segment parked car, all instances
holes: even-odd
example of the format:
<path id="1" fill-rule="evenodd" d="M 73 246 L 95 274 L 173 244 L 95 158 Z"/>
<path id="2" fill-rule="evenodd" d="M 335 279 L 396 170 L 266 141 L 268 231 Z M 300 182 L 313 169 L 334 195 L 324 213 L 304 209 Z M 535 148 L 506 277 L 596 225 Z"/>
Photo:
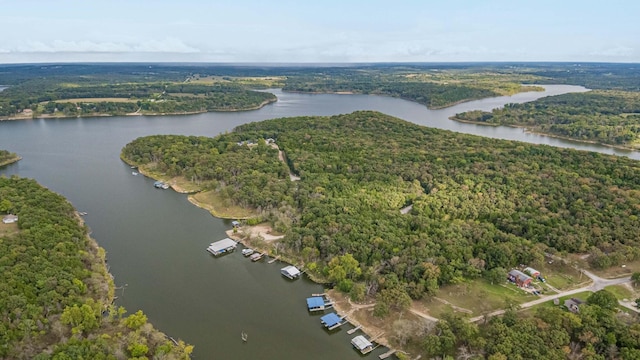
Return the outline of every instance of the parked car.
<path id="1" fill-rule="evenodd" d="M 542 282 L 545 283 L 546 281 L 542 276 L 538 276 L 537 279 Z"/>

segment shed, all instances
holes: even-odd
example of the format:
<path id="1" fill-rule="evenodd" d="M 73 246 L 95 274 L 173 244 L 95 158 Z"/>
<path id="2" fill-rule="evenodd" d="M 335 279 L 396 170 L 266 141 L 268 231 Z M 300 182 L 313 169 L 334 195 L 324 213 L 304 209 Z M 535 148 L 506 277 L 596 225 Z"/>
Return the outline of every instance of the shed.
<path id="1" fill-rule="evenodd" d="M 281 269 L 281 274 L 286 277 L 290 279 L 294 279 L 300 276 L 301 274 L 300 270 L 294 266 L 290 265 Z"/>
<path id="2" fill-rule="evenodd" d="M 523 272 L 529 275 L 534 278 L 540 277 L 541 273 L 535 269 L 530 267 L 526 267 Z"/>
<path id="3" fill-rule="evenodd" d="M 351 340 L 351 344 L 363 354 L 366 354 L 373 350 L 373 344 L 362 335 L 360 335 L 355 337 Z"/>
<path id="4" fill-rule="evenodd" d="M 321 322 L 328 330 L 332 330 L 342 325 L 342 320 L 337 314 L 332 312 L 332 313 L 325 315 L 321 317 Z"/>
<path id="5" fill-rule="evenodd" d="M 530 286 L 529 285 L 532 281 L 531 277 L 518 270 L 513 269 L 515 270 L 512 270 L 508 273 L 507 278 L 509 281 L 514 282 L 517 286 L 522 287 Z"/>
<path id="6" fill-rule="evenodd" d="M 233 251 L 237 247 L 237 242 L 229 238 L 224 239 L 216 242 L 211 243 L 207 250 L 208 251 L 215 256 L 221 255 L 225 253 Z"/>
<path id="7" fill-rule="evenodd" d="M 18 216 L 11 214 L 4 216 L 2 221 L 4 222 L 2 223 L 9 224 L 14 223 L 18 221 Z"/>
<path id="8" fill-rule="evenodd" d="M 572 298 L 564 301 L 564 306 L 570 311 L 574 313 L 579 313 L 579 306 L 584 302 L 581 300 L 576 298 Z"/>

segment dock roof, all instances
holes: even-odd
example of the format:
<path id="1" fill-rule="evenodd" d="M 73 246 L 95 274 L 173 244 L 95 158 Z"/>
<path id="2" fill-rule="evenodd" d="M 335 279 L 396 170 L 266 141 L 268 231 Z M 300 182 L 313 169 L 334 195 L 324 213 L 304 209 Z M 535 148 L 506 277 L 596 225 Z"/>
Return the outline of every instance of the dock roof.
<path id="1" fill-rule="evenodd" d="M 351 340 L 352 345 L 361 351 L 373 346 L 373 344 L 362 335 L 358 335 Z"/>
<path id="2" fill-rule="evenodd" d="M 321 317 L 321 322 L 327 327 L 331 327 L 340 323 L 341 319 L 336 313 L 331 313 Z"/>
<path id="3" fill-rule="evenodd" d="M 237 244 L 237 242 L 229 238 L 225 238 L 225 239 L 212 243 L 209 247 L 209 249 L 213 252 L 217 253 L 225 250 L 231 247 L 235 247 Z"/>
<path id="4" fill-rule="evenodd" d="M 308 308 L 310 309 L 315 308 L 322 307 L 325 305 L 324 300 L 322 297 L 311 297 L 306 299 Z"/>
<path id="5" fill-rule="evenodd" d="M 289 276 L 294 277 L 299 275 L 300 273 L 299 269 L 294 266 L 290 265 L 281 269 L 282 274 L 283 273 L 287 273 Z"/>

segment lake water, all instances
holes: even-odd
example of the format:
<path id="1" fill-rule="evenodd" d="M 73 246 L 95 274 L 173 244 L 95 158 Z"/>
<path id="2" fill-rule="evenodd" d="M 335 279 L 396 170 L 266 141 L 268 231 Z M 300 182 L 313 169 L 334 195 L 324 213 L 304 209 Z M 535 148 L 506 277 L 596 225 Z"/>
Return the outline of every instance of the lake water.
<path id="1" fill-rule="evenodd" d="M 456 113 L 473 109 L 489 110 L 507 103 L 531 101 L 541 96 L 586 90 L 575 86 L 548 86 L 545 93 L 535 92 L 469 102 L 441 110 L 429 110 L 421 105 L 395 98 L 361 95 L 319 95 L 287 93 L 270 89 L 280 100 L 257 111 L 226 113 L 210 113 L 186 116 L 96 117 L 92 118 L 9 121 L 0 122 L 0 148 L 18 153 L 24 160 L 0 169 L 0 174 L 33 178 L 48 188 L 67 197 L 79 211 L 89 212 L 85 220 L 92 230 L 92 236 L 107 250 L 108 264 L 116 282 L 118 302 L 132 312 L 142 308 L 154 325 L 169 335 L 195 345 L 194 359 L 360 359 L 348 341 L 355 335 L 346 335 L 347 327 L 330 334 L 321 327 L 318 315 L 308 315 L 304 299 L 311 294 L 322 292 L 322 287 L 307 280 L 288 281 L 278 273 L 283 264 L 252 263 L 237 252 L 215 259 L 204 250 L 209 243 L 226 237 L 224 231 L 231 227 L 229 222 L 214 218 L 188 202 L 185 195 L 153 188 L 153 180 L 140 176 L 132 176 L 130 168 L 119 160 L 120 148 L 137 137 L 155 134 L 177 134 L 214 136 L 245 123 L 279 117 L 340 114 L 360 110 L 376 110 L 422 125 L 485 136 L 582 149 L 638 158 L 638 153 L 618 150 L 602 146 L 584 144 L 527 133 L 517 128 L 481 126 L 450 121 L 448 117 Z M 240 337 L 242 330 L 249 334 L 249 342 L 243 343 Z M 384 350 L 377 349 L 372 358 Z"/>

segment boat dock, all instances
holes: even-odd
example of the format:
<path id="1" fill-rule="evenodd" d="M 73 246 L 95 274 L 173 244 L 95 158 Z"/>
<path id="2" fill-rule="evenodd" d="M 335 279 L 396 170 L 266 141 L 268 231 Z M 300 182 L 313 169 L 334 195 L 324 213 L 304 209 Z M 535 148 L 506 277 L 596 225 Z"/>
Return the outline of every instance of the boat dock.
<path id="1" fill-rule="evenodd" d="M 354 328 L 347 331 L 347 334 L 352 334 L 356 332 L 357 331 L 362 328 L 362 325 L 358 325 L 358 326 Z"/>
<path id="2" fill-rule="evenodd" d="M 346 316 L 342 317 L 340 317 L 335 313 L 331 313 L 321 317 L 321 322 L 325 327 L 328 331 L 336 329 L 347 322 L 343 320 L 345 320 Z"/>
<path id="3" fill-rule="evenodd" d="M 308 309 L 311 312 L 319 311 L 323 311 L 328 308 L 333 307 L 334 303 L 329 299 L 324 296 L 315 296 L 318 294 L 313 294 L 314 296 L 306 299 L 307 303 Z"/>
<path id="4" fill-rule="evenodd" d="M 254 253 L 249 256 L 249 257 L 251 261 L 255 262 L 261 260 L 265 254 L 263 253 Z"/>
<path id="5" fill-rule="evenodd" d="M 234 251 L 237 245 L 237 242 L 228 238 L 212 243 L 208 246 L 206 250 L 212 254 L 212 255 L 217 256 L 230 252 Z"/>
<path id="6" fill-rule="evenodd" d="M 268 261 L 268 264 L 271 264 L 278 260 L 279 260 L 279 256 L 276 256 L 276 257 Z"/>
<path id="7" fill-rule="evenodd" d="M 390 350 L 383 354 L 379 355 L 379 359 L 385 359 L 397 352 L 398 351 L 394 349 L 390 349 Z"/>

